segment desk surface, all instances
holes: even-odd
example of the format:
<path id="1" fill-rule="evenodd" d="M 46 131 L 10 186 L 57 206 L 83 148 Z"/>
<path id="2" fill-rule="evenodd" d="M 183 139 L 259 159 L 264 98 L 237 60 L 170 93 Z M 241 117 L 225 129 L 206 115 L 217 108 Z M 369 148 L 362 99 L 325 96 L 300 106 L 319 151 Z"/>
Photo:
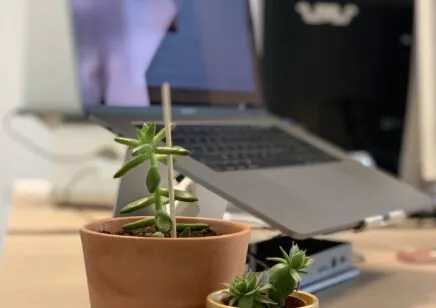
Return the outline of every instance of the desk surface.
<path id="1" fill-rule="evenodd" d="M 41 195 L 29 193 L 14 198 L 12 214 L 3 259 L 0 265 L 0 307 L 67 308 L 89 307 L 85 271 L 82 256 L 80 239 L 76 230 L 88 220 L 107 217 L 111 214 L 108 210 L 80 211 L 69 209 L 62 209 L 52 206 L 47 198 Z M 398 262 L 395 257 L 395 250 L 409 246 L 428 248 L 433 246 L 436 238 L 436 229 L 422 229 L 402 228 L 371 231 L 359 234 L 345 233 L 333 236 L 334 238 L 353 242 L 355 251 L 364 256 L 365 262 L 358 266 L 363 272 L 356 280 L 320 293 L 321 307 L 336 308 L 384 307 L 407 308 L 436 308 L 436 265 L 411 265 Z M 258 239 L 272 234 L 265 231 L 253 231 L 253 238 Z"/>

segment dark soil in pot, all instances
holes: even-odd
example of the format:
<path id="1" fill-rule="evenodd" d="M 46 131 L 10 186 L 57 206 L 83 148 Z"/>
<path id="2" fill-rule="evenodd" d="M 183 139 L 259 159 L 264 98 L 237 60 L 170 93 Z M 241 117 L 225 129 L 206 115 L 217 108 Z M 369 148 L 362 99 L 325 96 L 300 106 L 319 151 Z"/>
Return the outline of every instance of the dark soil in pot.
<path id="1" fill-rule="evenodd" d="M 300 299 L 295 297 L 289 296 L 286 301 L 286 306 L 282 308 L 297 308 L 304 307 L 307 305 L 304 301 Z M 222 304 L 225 305 L 229 305 L 230 299 L 230 297 L 224 297 L 222 300 Z"/>
<path id="2" fill-rule="evenodd" d="M 286 303 L 286 304 L 285 308 L 294 308 L 305 307 L 306 305 L 306 303 L 302 300 L 291 296 L 287 298 Z"/>
<path id="3" fill-rule="evenodd" d="M 104 230 L 100 230 L 101 233 L 117 235 L 125 236 L 146 237 L 152 237 L 153 234 L 158 231 L 156 227 L 157 226 L 148 226 L 150 227 L 141 228 L 133 230 L 130 230 L 126 231 L 122 230 L 116 233 L 111 233 L 110 231 Z M 190 238 L 197 237 L 204 237 L 217 236 L 218 234 L 213 230 L 209 228 L 204 228 L 206 229 L 196 230 L 192 230 L 190 236 L 189 235 Z M 170 237 L 170 233 L 166 233 L 164 237 Z M 177 233 L 178 237 L 180 236 L 180 232 Z"/>

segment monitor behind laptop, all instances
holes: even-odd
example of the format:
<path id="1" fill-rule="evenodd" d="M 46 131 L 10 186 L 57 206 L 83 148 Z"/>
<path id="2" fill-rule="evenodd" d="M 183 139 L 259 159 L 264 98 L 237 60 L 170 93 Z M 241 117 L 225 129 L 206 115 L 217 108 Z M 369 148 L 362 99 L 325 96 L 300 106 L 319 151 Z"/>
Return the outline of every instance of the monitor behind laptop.
<path id="1" fill-rule="evenodd" d="M 69 0 L 72 22 L 76 58 L 76 67 L 84 109 L 99 107 L 145 108 L 160 104 L 160 85 L 167 80 L 172 86 L 173 105 L 180 106 L 236 107 L 241 104 L 248 105 L 259 105 L 260 99 L 257 75 L 254 71 L 256 58 L 251 34 L 250 13 L 247 0 L 179 0 L 143 1 Z"/>

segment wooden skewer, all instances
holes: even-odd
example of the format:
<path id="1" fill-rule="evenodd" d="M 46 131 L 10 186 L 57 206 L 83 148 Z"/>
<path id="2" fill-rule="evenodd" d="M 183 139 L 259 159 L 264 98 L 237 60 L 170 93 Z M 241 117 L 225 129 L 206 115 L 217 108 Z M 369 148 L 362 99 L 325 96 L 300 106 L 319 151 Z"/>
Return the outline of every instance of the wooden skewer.
<path id="1" fill-rule="evenodd" d="M 166 136 L 166 144 L 169 148 L 172 146 L 171 125 L 172 120 L 171 97 L 171 91 L 169 82 L 164 82 L 161 89 L 162 95 L 164 116 L 164 120 Z M 171 235 L 172 239 L 177 237 L 176 226 L 176 214 L 174 192 L 174 188 L 173 161 L 172 156 L 170 153 L 167 157 L 168 180 L 169 200 L 170 210 L 169 212 L 172 223 Z"/>

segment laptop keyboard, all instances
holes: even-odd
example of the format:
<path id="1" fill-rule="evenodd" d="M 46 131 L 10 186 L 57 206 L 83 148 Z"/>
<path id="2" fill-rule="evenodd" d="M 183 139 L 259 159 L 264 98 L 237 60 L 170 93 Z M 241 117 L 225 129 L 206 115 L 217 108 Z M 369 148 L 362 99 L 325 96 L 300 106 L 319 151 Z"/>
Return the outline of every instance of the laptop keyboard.
<path id="1" fill-rule="evenodd" d="M 219 125 L 178 125 L 172 132 L 173 144 L 182 146 L 190 150 L 192 158 L 197 160 L 218 172 L 278 167 L 297 165 L 305 165 L 336 161 L 337 159 L 298 139 L 293 137 L 276 127 L 248 126 L 231 125 L 227 126 Z"/>

